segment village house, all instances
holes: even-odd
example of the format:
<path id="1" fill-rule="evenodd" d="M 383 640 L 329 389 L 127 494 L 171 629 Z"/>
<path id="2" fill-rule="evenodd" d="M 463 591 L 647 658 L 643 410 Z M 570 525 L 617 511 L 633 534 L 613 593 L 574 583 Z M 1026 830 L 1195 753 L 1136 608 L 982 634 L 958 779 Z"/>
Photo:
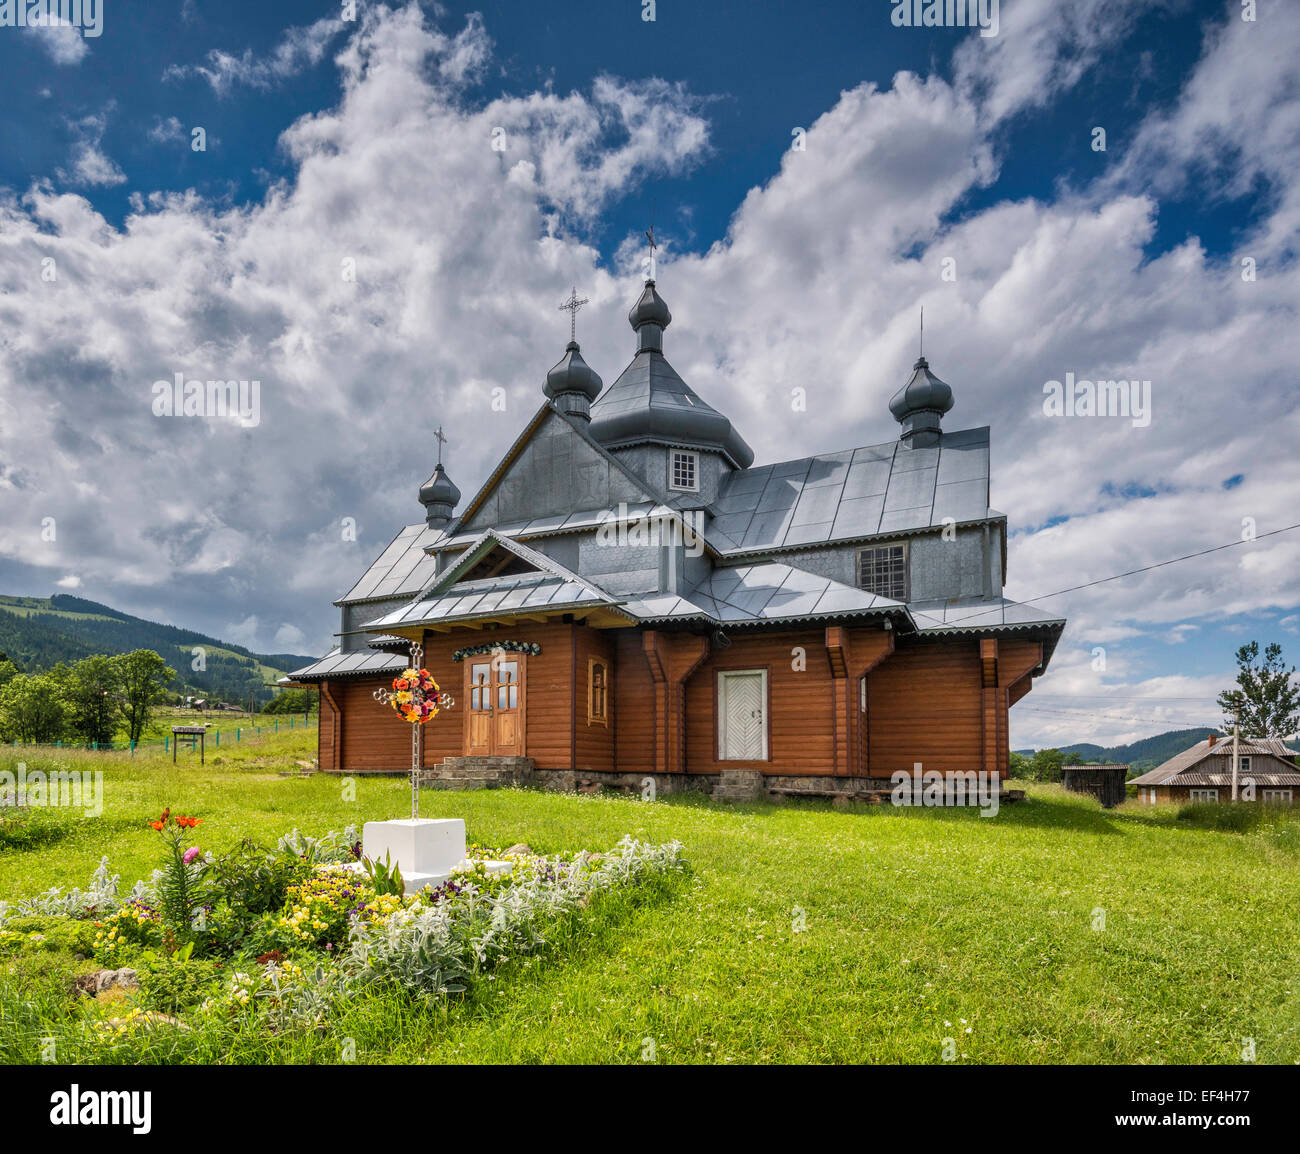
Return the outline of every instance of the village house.
<path id="1" fill-rule="evenodd" d="M 1212 735 L 1152 770 L 1131 780 L 1128 784 L 1138 786 L 1138 801 L 1144 804 L 1163 802 L 1219 802 L 1232 800 L 1233 762 L 1233 740 Z M 1300 788 L 1300 769 L 1294 759 L 1300 754 L 1277 738 L 1239 738 L 1237 744 L 1238 800 L 1272 804 L 1293 805 L 1296 793 Z"/>
<path id="2" fill-rule="evenodd" d="M 427 516 L 403 529 L 341 600 L 340 647 L 288 679 L 321 687 L 320 767 L 343 773 L 400 772 L 409 768 L 410 732 L 373 694 L 407 665 L 411 643 L 423 645 L 423 664 L 456 703 L 424 727 L 423 761 L 430 775 L 475 785 L 527 780 L 563 788 L 601 783 L 633 786 L 652 776 L 658 788 L 843 793 L 884 785 L 895 771 L 1008 772 L 1008 712 L 1046 668 L 1065 621 L 1004 598 L 1008 517 L 989 506 L 989 428 L 943 430 L 954 394 L 921 357 L 888 406 L 901 428 L 897 440 L 760 466 L 736 425 L 687 386 L 664 355 L 670 311 L 651 278 L 628 315 L 637 343 L 632 361 L 607 389 L 573 339 L 545 378 L 542 403 L 475 495 L 464 506 L 441 461 L 419 494 Z"/>

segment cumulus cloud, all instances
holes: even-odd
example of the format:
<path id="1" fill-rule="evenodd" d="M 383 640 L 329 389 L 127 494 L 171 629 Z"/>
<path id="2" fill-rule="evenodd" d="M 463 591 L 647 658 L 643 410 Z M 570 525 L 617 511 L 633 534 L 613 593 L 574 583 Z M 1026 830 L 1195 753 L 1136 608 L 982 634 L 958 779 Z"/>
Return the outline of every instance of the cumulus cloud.
<path id="1" fill-rule="evenodd" d="M 89 52 L 89 45 L 81 29 L 55 15 L 47 15 L 43 12 L 35 13 L 26 27 L 27 36 L 35 41 L 56 65 L 69 66 L 80 64 Z"/>
<path id="2" fill-rule="evenodd" d="M 165 80 L 180 80 L 196 76 L 206 81 L 217 96 L 225 96 L 238 87 L 245 86 L 262 90 L 268 90 L 320 63 L 332 42 L 346 26 L 342 19 L 323 18 L 310 25 L 290 27 L 268 55 L 258 56 L 250 47 L 237 56 L 221 49 L 210 49 L 203 64 L 170 64 L 163 74 Z"/>
<path id="3" fill-rule="evenodd" d="M 119 166 L 104 152 L 101 142 L 107 126 L 108 112 L 101 112 L 83 117 L 69 124 L 73 139 L 69 170 L 60 169 L 57 174 L 60 180 L 70 184 L 95 187 L 109 187 L 126 183 L 127 177 Z"/>
<path id="4" fill-rule="evenodd" d="M 556 305 L 574 282 L 593 303 L 581 318 L 584 357 L 610 382 L 633 353 L 624 315 L 639 286 L 636 245 L 624 244 L 610 271 L 586 236 L 591 221 L 646 176 L 708 162 L 708 121 L 699 95 L 661 81 L 597 77 L 589 90 L 471 100 L 469 89 L 491 60 L 488 33 L 477 19 L 446 32 L 415 7 L 366 9 L 337 52 L 339 102 L 292 124 L 280 141 L 294 171 L 258 204 L 233 208 L 193 194 L 138 193 L 120 230 L 81 197 L 40 185 L 0 202 L 0 342 L 0 555 L 15 574 L 77 573 L 106 600 L 173 598 L 172 616 L 260 649 L 282 649 L 293 627 L 314 640 L 335 626 L 329 605 L 419 508 L 414 495 L 434 459 L 433 428 L 449 429 L 448 470 L 469 496 L 542 400 L 541 383 L 568 335 Z M 1048 676 L 1015 712 L 1016 745 L 1135 736 L 1206 711 L 1179 698 L 1212 698 L 1223 678 L 1174 677 L 1150 664 L 1151 645 L 1296 612 L 1300 537 L 1262 535 L 1291 521 L 1300 462 L 1277 449 L 1300 436 L 1288 335 L 1296 321 L 1294 156 L 1251 155 L 1275 186 L 1264 212 L 1227 256 L 1211 256 L 1195 236 L 1152 258 L 1161 194 L 1197 165 L 1215 76 L 1222 72 L 1260 86 L 1249 98 L 1286 125 L 1300 101 L 1269 37 L 1214 30 L 1179 99 L 1138 126 L 1144 149 L 1113 176 L 1039 200 L 996 200 L 975 212 L 961 207 L 998 178 L 998 123 L 1067 83 L 1124 33 L 1127 5 L 1100 3 L 1004 5 L 998 67 L 959 58 L 950 81 L 907 74 L 847 91 L 809 127 L 805 146 L 738 206 L 725 238 L 701 253 L 665 224 L 659 283 L 675 314 L 665 347 L 678 372 L 740 427 L 764 461 L 894 439 L 886 401 L 909 374 L 924 305 L 927 356 L 957 396 L 944 427 L 993 426 L 993 504 L 1012 517 L 1008 595 L 1031 598 L 1239 538 L 1249 517 L 1261 536 L 1199 559 L 1043 601 L 1071 621 Z M 180 372 L 189 379 L 259 379 L 263 417 L 257 426 L 152 415 L 151 386 Z M 1067 374 L 1152 381 L 1152 421 L 1047 417 L 1043 384 Z M 58 282 L 39 280 L 43 257 L 58 258 Z M 1082 716 L 1079 695 L 1117 698 Z M 807 389 L 807 412 L 791 410 L 792 388 Z M 1242 255 L 1267 272 L 1242 281 Z M 41 538 L 45 517 L 57 518 L 57 540 Z"/>

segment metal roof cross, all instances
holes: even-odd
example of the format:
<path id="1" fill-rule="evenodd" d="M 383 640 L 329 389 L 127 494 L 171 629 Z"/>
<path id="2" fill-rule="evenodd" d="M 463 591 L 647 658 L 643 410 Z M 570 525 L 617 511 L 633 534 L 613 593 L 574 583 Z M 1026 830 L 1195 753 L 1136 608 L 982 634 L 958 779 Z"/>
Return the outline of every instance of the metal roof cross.
<path id="1" fill-rule="evenodd" d="M 652 223 L 649 229 L 644 234 L 647 238 L 650 250 L 649 265 L 649 280 L 655 280 L 655 251 L 658 246 L 655 240 Z"/>
<path id="2" fill-rule="evenodd" d="M 448 441 L 443 432 L 440 425 L 434 434 L 438 443 L 437 458 L 438 465 L 442 464 L 441 459 L 442 445 Z"/>
<path id="3" fill-rule="evenodd" d="M 581 307 L 590 302 L 587 298 L 577 298 L 575 285 L 568 300 L 559 306 L 560 311 L 569 311 L 571 318 L 571 342 L 576 343 L 576 316 Z"/>

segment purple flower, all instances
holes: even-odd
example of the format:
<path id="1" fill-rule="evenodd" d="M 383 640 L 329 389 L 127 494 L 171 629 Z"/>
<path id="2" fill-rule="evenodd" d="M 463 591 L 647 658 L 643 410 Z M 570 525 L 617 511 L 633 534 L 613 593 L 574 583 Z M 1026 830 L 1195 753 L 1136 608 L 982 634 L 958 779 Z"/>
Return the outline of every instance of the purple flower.
<path id="1" fill-rule="evenodd" d="M 200 851 L 199 847 L 195 846 L 187 850 L 183 856 L 183 862 L 187 865 L 189 864 L 199 855 Z"/>

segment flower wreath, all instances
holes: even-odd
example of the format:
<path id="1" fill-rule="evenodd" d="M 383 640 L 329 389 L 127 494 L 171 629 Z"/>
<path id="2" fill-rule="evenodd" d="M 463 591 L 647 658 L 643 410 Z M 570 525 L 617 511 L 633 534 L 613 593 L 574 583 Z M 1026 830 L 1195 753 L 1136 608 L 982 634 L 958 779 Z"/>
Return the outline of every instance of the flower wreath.
<path id="1" fill-rule="evenodd" d="M 441 692 L 438 685 L 426 669 L 408 669 L 393 680 L 393 693 L 389 700 L 393 708 L 408 722 L 422 724 L 437 715 L 441 707 Z M 418 703 L 415 699 L 416 689 L 422 697 Z"/>

